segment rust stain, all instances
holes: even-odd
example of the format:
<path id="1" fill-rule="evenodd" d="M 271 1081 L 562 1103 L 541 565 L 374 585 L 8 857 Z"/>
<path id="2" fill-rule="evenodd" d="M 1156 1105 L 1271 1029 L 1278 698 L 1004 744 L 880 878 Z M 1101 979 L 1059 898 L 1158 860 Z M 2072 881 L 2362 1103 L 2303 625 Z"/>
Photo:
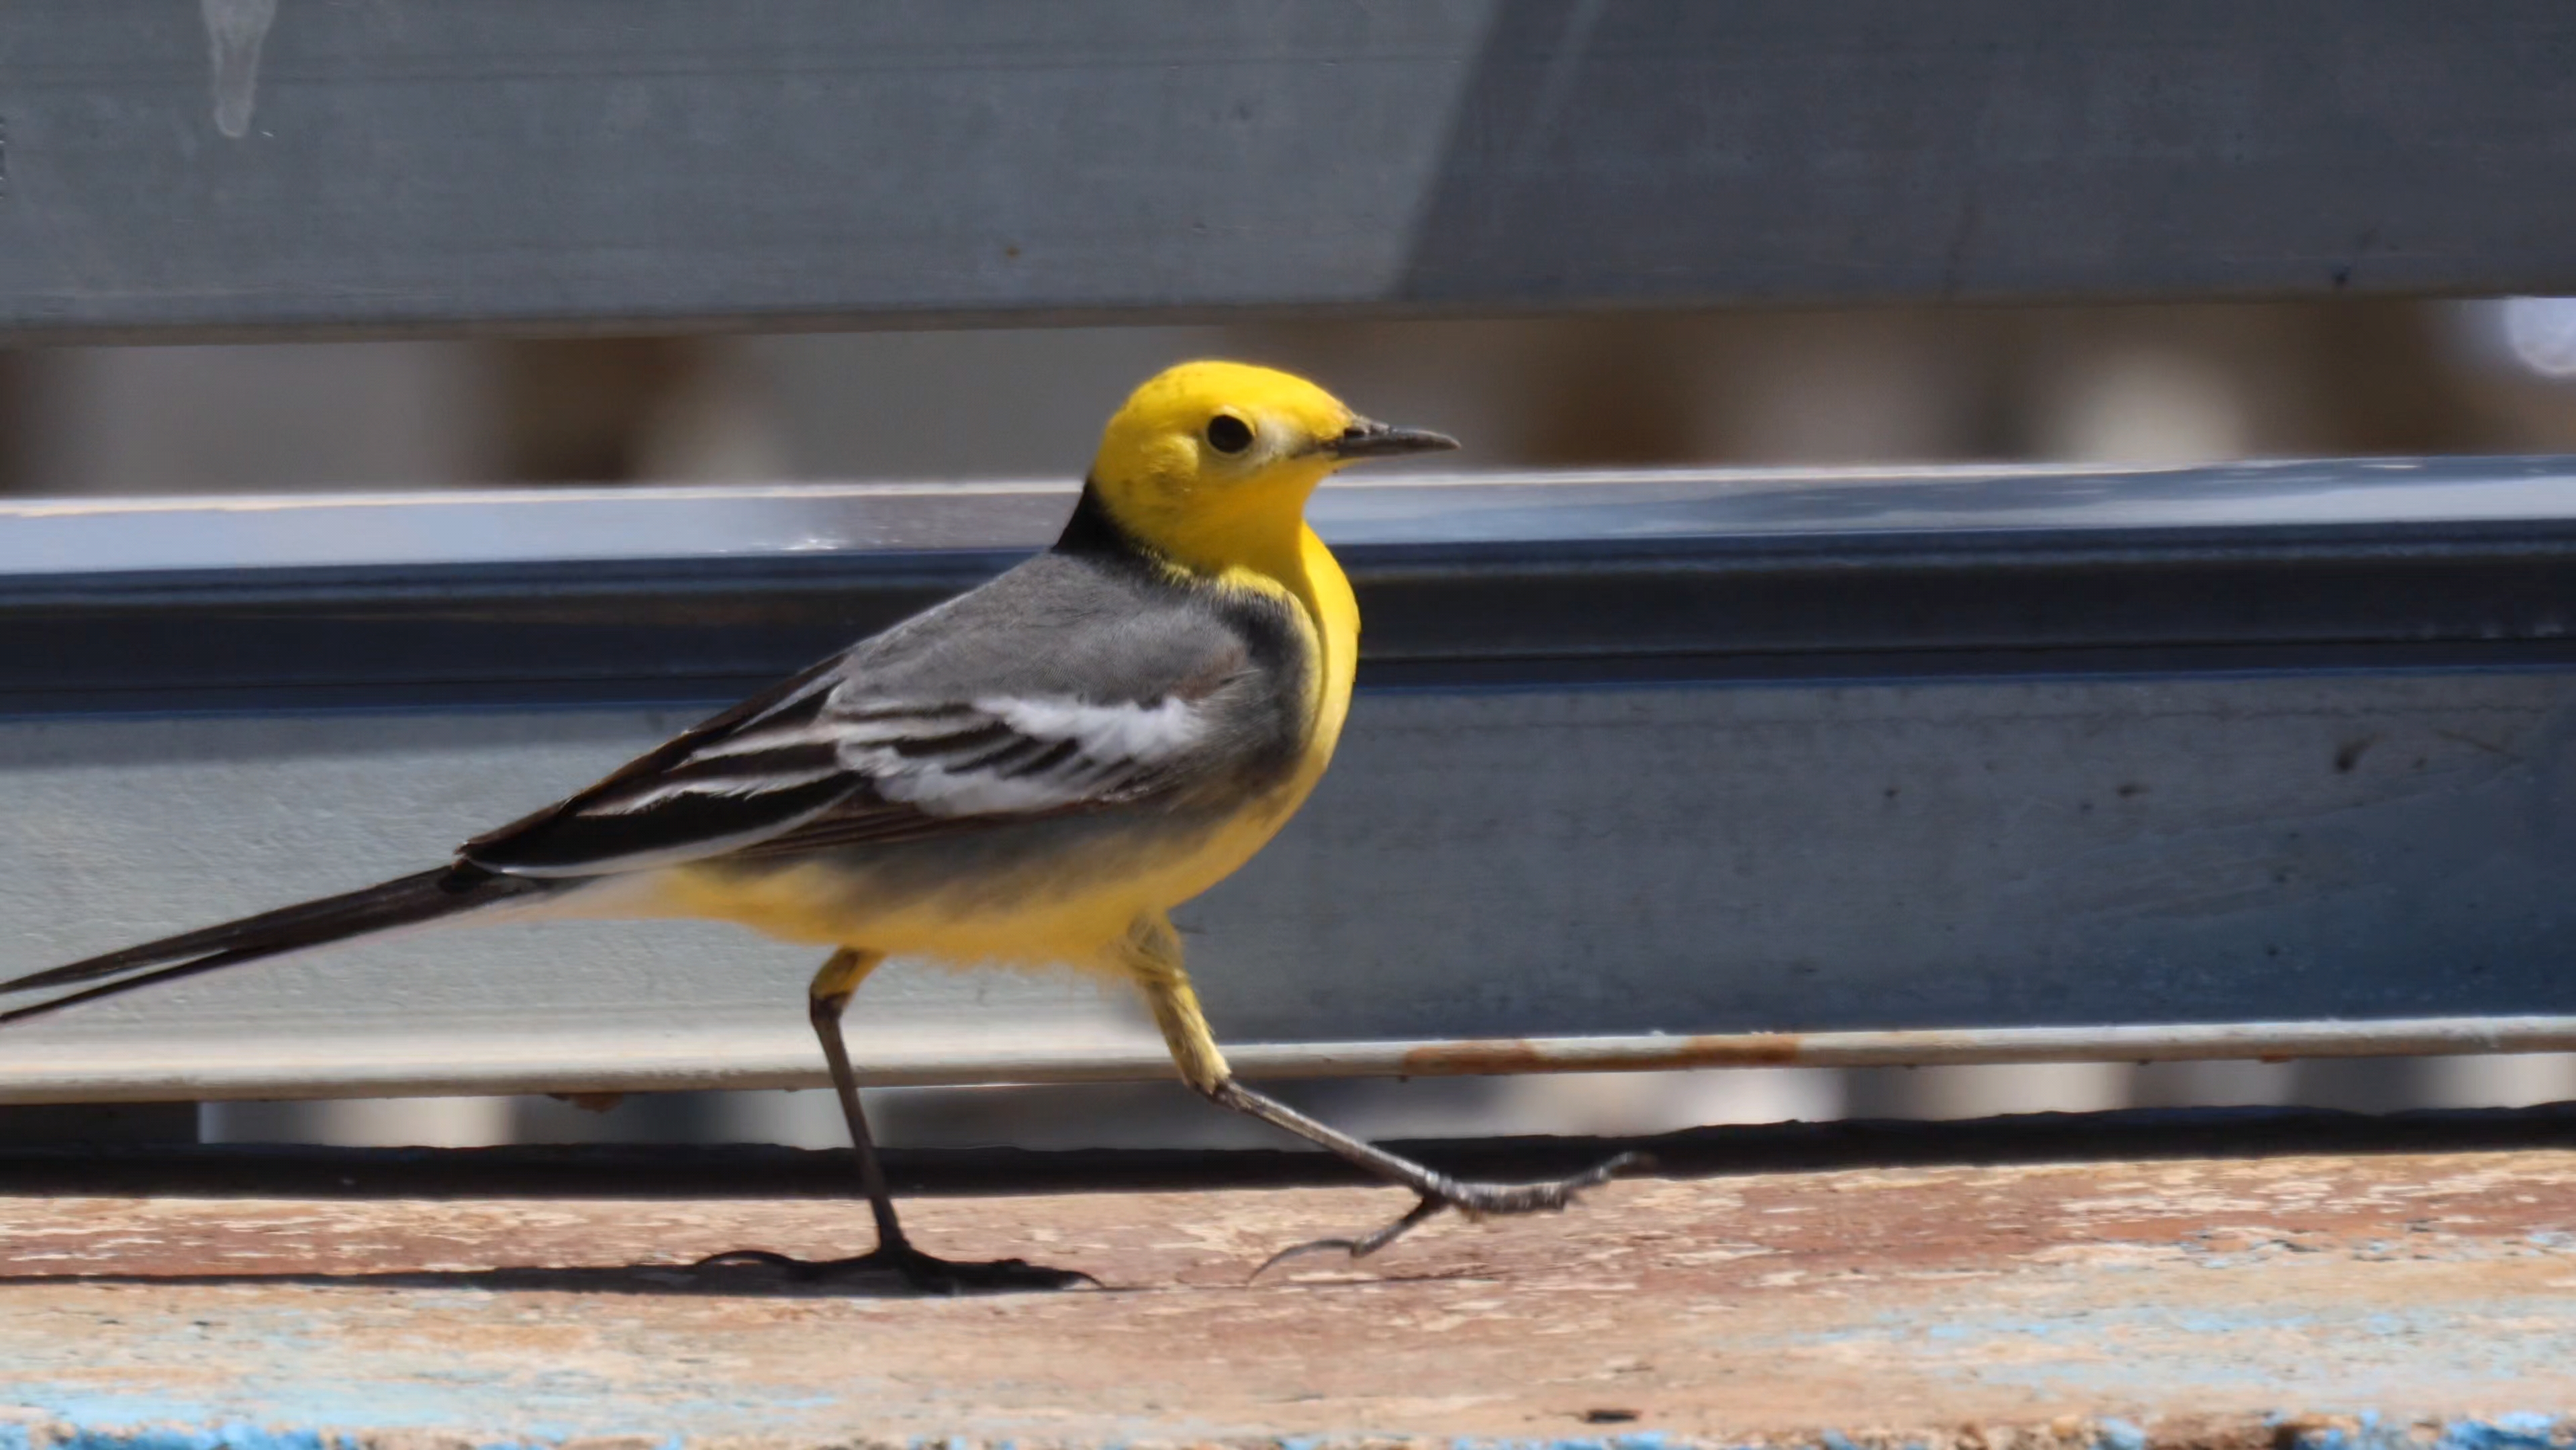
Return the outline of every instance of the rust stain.
<path id="1" fill-rule="evenodd" d="M 1687 1037 L 1667 1065 L 1675 1067 L 1698 1066 L 1721 1066 L 1794 1065 L 1803 1058 L 1803 1035 L 1791 1033 L 1762 1033 Z"/>
<path id="2" fill-rule="evenodd" d="M 1584 1053 L 1554 1050 L 1542 1043 L 1520 1038 L 1471 1040 L 1426 1045 L 1407 1052 L 1401 1060 L 1399 1076 L 1494 1075 L 1590 1067 L 1623 1070 L 1646 1070 L 1736 1066 L 1789 1066 L 1802 1061 L 1804 1038 L 1794 1032 L 1678 1036 L 1666 1047 L 1642 1051 L 1623 1049 L 1615 1062 L 1591 1063 Z"/>
<path id="3" fill-rule="evenodd" d="M 1500 1074 L 1544 1070 L 1551 1056 L 1529 1039 L 1485 1039 L 1433 1044 L 1407 1051 L 1401 1062 L 1401 1076 L 1430 1076 Z"/>

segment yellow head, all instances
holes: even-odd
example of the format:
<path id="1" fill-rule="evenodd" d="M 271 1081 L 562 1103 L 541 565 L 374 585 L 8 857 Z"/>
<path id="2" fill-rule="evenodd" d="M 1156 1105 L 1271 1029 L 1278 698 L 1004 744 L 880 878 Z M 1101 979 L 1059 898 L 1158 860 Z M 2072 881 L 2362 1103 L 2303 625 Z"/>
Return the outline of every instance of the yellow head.
<path id="1" fill-rule="evenodd" d="M 1198 361 L 1169 368 L 1141 386 L 1109 422 L 1089 479 L 1103 505 L 1124 530 L 1178 564 L 1212 574 L 1239 567 L 1263 568 L 1267 560 L 1294 551 L 1303 528 L 1303 504 L 1324 477 L 1357 459 L 1454 448 L 1457 443 L 1443 435 L 1373 423 L 1303 378 L 1271 369 L 1232 362 Z"/>

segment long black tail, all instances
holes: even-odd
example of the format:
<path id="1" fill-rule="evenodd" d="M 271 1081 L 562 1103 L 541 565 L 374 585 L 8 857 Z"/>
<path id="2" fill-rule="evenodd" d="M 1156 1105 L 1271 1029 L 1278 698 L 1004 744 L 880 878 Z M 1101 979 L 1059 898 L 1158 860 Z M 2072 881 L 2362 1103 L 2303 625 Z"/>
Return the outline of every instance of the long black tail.
<path id="1" fill-rule="evenodd" d="M 99 981 L 101 985 L 0 1013 L 0 1026 L 147 986 L 338 941 L 422 923 L 547 891 L 561 884 L 507 876 L 460 863 L 117 951 L 0 983 L 0 996 Z"/>

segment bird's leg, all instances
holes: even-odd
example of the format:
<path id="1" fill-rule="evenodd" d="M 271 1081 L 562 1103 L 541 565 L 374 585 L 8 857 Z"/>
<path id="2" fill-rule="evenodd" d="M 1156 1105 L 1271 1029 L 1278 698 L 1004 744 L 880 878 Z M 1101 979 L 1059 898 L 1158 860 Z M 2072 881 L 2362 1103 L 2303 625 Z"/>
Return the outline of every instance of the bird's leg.
<path id="1" fill-rule="evenodd" d="M 812 1264 L 760 1250 L 735 1251 L 700 1261 L 701 1267 L 740 1262 L 764 1263 L 788 1269 L 796 1278 L 815 1280 L 890 1271 L 922 1290 L 951 1293 L 985 1289 L 1058 1289 L 1095 1281 L 1087 1274 L 1032 1265 L 1018 1258 L 985 1262 L 957 1262 L 937 1258 L 913 1247 L 902 1229 L 865 1114 L 841 1026 L 843 1014 L 858 986 L 883 960 L 882 954 L 845 948 L 835 953 L 817 972 L 809 989 L 809 1017 L 821 1045 L 857 1158 L 861 1183 L 874 1219 L 878 1246 L 865 1256 Z"/>
<path id="2" fill-rule="evenodd" d="M 1185 1081 L 1211 1101 L 1296 1134 L 1379 1177 L 1416 1192 L 1418 1203 L 1398 1220 L 1358 1237 L 1323 1239 L 1293 1246 L 1267 1259 L 1254 1275 L 1287 1258 L 1313 1251 L 1342 1250 L 1355 1260 L 1377 1251 L 1446 1208 L 1470 1218 L 1563 1210 L 1582 1191 L 1647 1162 L 1643 1155 L 1625 1152 L 1569 1178 L 1528 1184 L 1462 1181 L 1338 1131 L 1236 1082 L 1211 1032 L 1183 967 L 1179 938 L 1166 917 L 1156 912 L 1138 919 L 1118 948 L 1118 960 L 1142 988 L 1170 1052 Z"/>

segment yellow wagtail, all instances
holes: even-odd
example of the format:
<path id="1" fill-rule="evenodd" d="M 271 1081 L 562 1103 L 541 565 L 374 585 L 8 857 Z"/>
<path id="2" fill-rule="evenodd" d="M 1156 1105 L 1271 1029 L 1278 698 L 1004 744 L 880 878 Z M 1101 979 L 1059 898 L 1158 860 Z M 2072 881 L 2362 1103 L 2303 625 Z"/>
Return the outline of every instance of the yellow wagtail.
<path id="1" fill-rule="evenodd" d="M 572 916 L 712 917 L 834 951 L 810 983 L 809 1012 L 853 1140 L 879 1243 L 871 1254 L 803 1271 L 892 1269 L 924 1288 L 1063 1286 L 1085 1277 L 1020 1262 L 948 1263 L 912 1247 L 901 1230 L 862 1110 L 839 1019 L 856 988 L 890 954 L 965 964 L 1068 964 L 1125 977 L 1142 991 L 1183 1078 L 1212 1101 L 1290 1131 L 1419 1196 L 1411 1212 L 1370 1234 L 1297 1246 L 1369 1254 L 1446 1207 L 1474 1216 L 1556 1210 L 1634 1160 L 1623 1157 L 1569 1179 L 1520 1186 L 1460 1181 L 1336 1131 L 1236 1082 L 1199 1009 L 1167 911 L 1232 873 L 1274 835 L 1325 771 L 1350 704 L 1359 620 L 1349 583 L 1302 513 L 1319 481 L 1351 461 L 1456 447 L 1445 435 L 1370 422 L 1304 379 L 1249 365 L 1195 361 L 1147 381 L 1112 418 L 1073 515 L 1056 545 L 988 583 L 878 634 L 670 740 L 570 798 L 467 843 L 447 866 L 2 982 L 0 993 L 97 983 L 0 1016 L 2 1022 L 299 949 L 497 907 Z"/>

